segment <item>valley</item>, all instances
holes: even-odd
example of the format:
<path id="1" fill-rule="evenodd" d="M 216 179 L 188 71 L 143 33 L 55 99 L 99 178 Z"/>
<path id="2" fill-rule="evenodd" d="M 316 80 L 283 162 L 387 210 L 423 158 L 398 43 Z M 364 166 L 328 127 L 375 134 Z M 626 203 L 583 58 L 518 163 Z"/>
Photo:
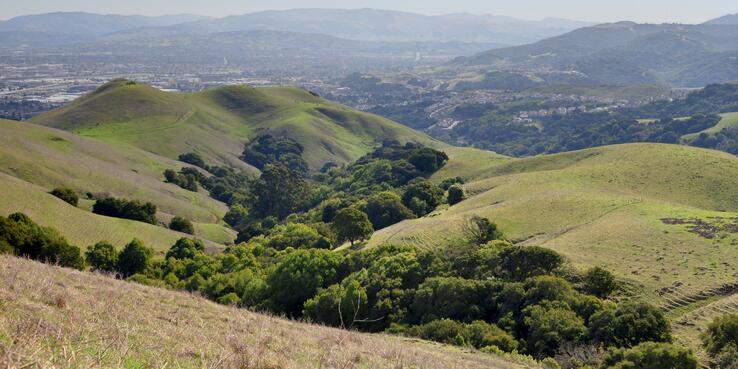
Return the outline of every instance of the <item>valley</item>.
<path id="1" fill-rule="evenodd" d="M 567 0 L 554 9 L 527 9 L 520 18 L 478 13 L 462 0 L 452 8 L 463 12 L 414 13 L 400 10 L 318 8 L 266 10 L 248 4 L 249 13 L 194 15 L 184 6 L 180 15 L 128 15 L 59 11 L 0 19 L 0 368 L 235 368 L 244 369 L 343 368 L 738 369 L 738 23 L 735 15 L 695 18 L 647 14 L 650 4 L 628 14 L 640 22 L 605 17 L 605 3 L 566 12 L 573 19 L 588 13 L 599 23 L 559 17 Z"/>

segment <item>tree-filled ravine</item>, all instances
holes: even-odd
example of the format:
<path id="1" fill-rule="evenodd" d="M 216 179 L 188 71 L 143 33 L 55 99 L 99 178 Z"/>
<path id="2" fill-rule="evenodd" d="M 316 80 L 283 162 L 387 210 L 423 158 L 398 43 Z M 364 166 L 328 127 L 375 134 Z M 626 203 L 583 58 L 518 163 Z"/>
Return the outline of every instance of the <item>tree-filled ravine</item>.
<path id="1" fill-rule="evenodd" d="M 367 246 L 364 242 L 373 232 L 408 219 L 427 216 L 444 204 L 453 205 L 466 199 L 461 178 L 450 178 L 439 184 L 428 179 L 448 162 L 446 153 L 413 143 L 387 142 L 349 165 L 326 164 L 321 168 L 309 168 L 302 158 L 302 147 L 289 139 L 261 135 L 246 145 L 242 159 L 260 170 L 258 177 L 229 167 L 211 166 L 196 153 L 183 153 L 179 160 L 190 165 L 163 173 L 166 182 L 194 191 L 205 191 L 230 207 L 223 220 L 239 233 L 237 241 L 216 254 L 206 254 L 203 241 L 183 236 L 162 255 L 136 238 L 120 249 L 104 240 L 85 249 L 70 244 L 53 229 L 42 227 L 20 212 L 0 219 L 0 251 L 76 269 L 87 269 L 143 284 L 192 292 L 223 304 L 351 330 L 389 333 L 478 349 L 486 352 L 531 357 L 552 367 L 629 368 L 697 368 L 693 353 L 673 343 L 670 323 L 659 308 L 620 293 L 620 282 L 608 270 L 598 267 L 579 271 L 557 252 L 543 247 L 513 245 L 491 219 L 474 216 L 465 220 L 463 237 L 448 245 L 428 249 L 388 244 Z M 724 365 L 738 365 L 738 317 L 715 322 L 703 338 L 711 354 Z M 156 207 L 152 204 L 107 196 L 97 199 L 93 212 L 156 224 Z M 168 227 L 189 234 L 194 232 L 191 221 L 175 215 Z M 74 192 L 61 188 L 51 192 L 69 203 L 77 202 Z"/>
<path id="2" fill-rule="evenodd" d="M 623 108 L 606 111 L 569 111 L 565 114 L 557 113 L 520 120 L 520 112 L 554 108 L 535 100 L 526 103 L 496 104 L 467 104 L 456 107 L 450 114 L 457 123 L 453 129 L 437 128 L 428 130 L 433 136 L 453 144 L 473 146 L 512 156 L 529 156 L 562 152 L 606 145 L 641 142 L 681 144 L 724 151 L 738 155 L 738 126 L 728 126 L 705 131 L 716 126 L 721 118 L 718 114 L 738 112 L 738 84 L 714 84 L 691 93 L 685 99 L 657 101 L 635 108 Z M 389 118 L 407 119 L 389 114 Z"/>

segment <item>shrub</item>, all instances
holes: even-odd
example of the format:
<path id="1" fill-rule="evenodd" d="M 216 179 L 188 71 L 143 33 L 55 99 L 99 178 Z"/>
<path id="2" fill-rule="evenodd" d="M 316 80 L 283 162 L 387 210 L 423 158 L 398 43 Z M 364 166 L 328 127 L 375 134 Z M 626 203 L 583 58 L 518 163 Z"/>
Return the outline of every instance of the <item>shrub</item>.
<path id="1" fill-rule="evenodd" d="M 647 341 L 660 342 L 671 342 L 671 329 L 667 320 L 659 309 L 645 302 L 629 301 L 618 304 L 616 308 L 605 309 L 596 313 L 590 318 L 589 335 L 594 340 L 609 345 L 620 347 L 631 347 Z"/>
<path id="2" fill-rule="evenodd" d="M 459 185 L 453 185 L 448 188 L 447 201 L 449 205 L 454 205 L 464 200 L 465 198 L 465 193 L 463 188 Z"/>
<path id="3" fill-rule="evenodd" d="M 57 263 L 62 266 L 78 269 L 84 269 L 84 260 L 78 247 L 70 244 L 55 230 L 51 228 L 41 227 L 24 214 L 15 212 L 6 218 L 0 216 L 0 251 L 7 252 L 48 263 Z"/>
<path id="4" fill-rule="evenodd" d="M 704 348 L 713 356 L 716 356 L 727 347 L 733 348 L 738 347 L 738 314 L 731 314 L 717 317 L 708 325 L 707 329 L 701 336 Z"/>
<path id="5" fill-rule="evenodd" d="M 193 259 L 197 255 L 204 251 L 204 243 L 200 240 L 195 240 L 188 238 L 181 238 L 167 251 L 165 258 L 184 259 Z"/>
<path id="6" fill-rule="evenodd" d="M 475 215 L 468 219 L 464 227 L 464 232 L 473 243 L 477 245 L 481 245 L 493 240 L 499 240 L 503 238 L 501 231 L 499 231 L 496 225 L 488 219 L 480 217 Z"/>
<path id="7" fill-rule="evenodd" d="M 217 302 L 224 305 L 234 305 L 232 306 L 238 305 L 242 302 L 239 296 L 235 293 L 232 292 L 218 298 Z"/>
<path id="8" fill-rule="evenodd" d="M 145 246 L 141 240 L 134 239 L 123 248 L 118 257 L 118 272 L 125 278 L 146 271 L 150 264 L 150 260 L 153 254 L 153 250 Z"/>
<path id="9" fill-rule="evenodd" d="M 600 267 L 593 267 L 587 271 L 584 277 L 584 290 L 585 292 L 600 298 L 606 298 L 617 289 L 617 283 L 613 274 L 605 269 Z"/>
<path id="10" fill-rule="evenodd" d="M 506 352 L 511 352 L 516 351 L 518 347 L 518 343 L 513 336 L 498 327 L 498 326 L 478 320 L 471 323 L 466 326 L 466 342 L 476 348 L 480 348 L 494 346 Z"/>
<path id="11" fill-rule="evenodd" d="M 551 274 L 562 265 L 563 259 L 559 254 L 552 250 L 536 246 L 513 246 L 503 248 L 499 254 L 499 265 L 503 277 L 513 280 L 520 281 L 535 276 Z"/>
<path id="12" fill-rule="evenodd" d="M 186 153 L 179 155 L 178 160 L 201 168 L 209 171 L 209 167 L 206 164 L 202 157 L 199 154 L 192 152 Z"/>
<path id="13" fill-rule="evenodd" d="M 418 288 L 415 293 L 415 297 L 411 309 L 414 322 L 425 322 L 445 318 L 464 321 L 469 321 L 487 318 L 491 288 L 490 283 L 453 277 L 433 277 L 425 280 Z"/>
<path id="14" fill-rule="evenodd" d="M 398 195 L 392 192 L 386 191 L 372 195 L 368 198 L 362 210 L 367 214 L 368 218 L 371 222 L 374 229 L 378 230 L 399 222 L 406 219 L 415 218 L 413 212 L 404 205 Z"/>
<path id="15" fill-rule="evenodd" d="M 666 343 L 644 342 L 632 348 L 626 349 L 620 349 L 612 351 L 605 357 L 600 367 L 602 369 L 697 369 L 697 361 L 693 354 L 687 349 L 681 348 L 671 344 Z"/>
<path id="16" fill-rule="evenodd" d="M 52 195 L 74 206 L 78 205 L 79 198 L 77 194 L 72 190 L 68 188 L 63 187 L 59 187 L 54 189 L 49 193 Z"/>
<path id="17" fill-rule="evenodd" d="M 443 192 L 439 187 L 434 185 L 427 180 L 420 178 L 416 178 L 409 183 L 402 197 L 403 204 L 413 211 L 416 216 L 420 217 L 425 215 L 434 210 L 440 202 L 443 196 Z"/>
<path id="18" fill-rule="evenodd" d="M 184 171 L 189 168 L 183 168 L 181 172 L 178 173 L 171 169 L 167 169 L 164 171 L 164 175 L 166 182 L 174 184 L 184 189 L 195 192 L 197 191 L 197 184 L 199 177 L 198 178 L 199 173 L 196 171 Z"/>
<path id="19" fill-rule="evenodd" d="M 443 319 L 439 320 L 435 320 L 425 324 L 411 327 L 407 330 L 409 335 L 432 341 L 449 344 L 461 346 L 466 344 L 465 338 L 466 332 L 463 324 L 449 319 Z"/>
<path id="20" fill-rule="evenodd" d="M 248 217 L 248 210 L 243 206 L 239 204 L 235 204 L 229 208 L 229 211 L 225 215 L 223 219 L 227 224 L 234 228 L 238 226 L 246 221 Z"/>
<path id="21" fill-rule="evenodd" d="M 567 304 L 560 302 L 545 302 L 538 305 L 529 306 L 523 311 L 525 316 L 524 322 L 528 330 L 528 335 L 526 341 L 528 352 L 538 357 L 542 357 L 553 356 L 557 351 L 562 343 L 567 342 L 576 342 L 585 336 L 586 330 L 583 319 L 570 309 Z"/>
<path id="22" fill-rule="evenodd" d="M 305 303 L 303 312 L 305 316 L 317 322 L 334 326 L 340 326 L 346 328 L 351 328 L 360 321 L 365 320 L 369 310 L 369 303 L 366 288 L 362 286 L 358 278 L 349 277 L 345 279 L 339 284 L 335 284 L 325 289 L 323 289 L 314 297 L 309 300 Z"/>
<path id="23" fill-rule="evenodd" d="M 193 224 L 188 220 L 179 216 L 175 216 L 169 223 L 169 228 L 172 230 L 192 235 L 195 232 Z"/>
<path id="24" fill-rule="evenodd" d="M 292 316 L 296 316 L 302 311 L 304 303 L 315 295 L 320 288 L 325 288 L 339 281 L 339 269 L 342 260 L 341 256 L 329 250 L 311 249 L 297 250 L 287 255 L 267 276 L 268 292 L 275 311 L 285 313 Z"/>
<path id="25" fill-rule="evenodd" d="M 113 245 L 108 242 L 102 241 L 89 248 L 85 253 L 86 260 L 88 264 L 94 270 L 106 272 L 112 272 L 116 271 L 118 264 L 118 254 Z"/>
<path id="26" fill-rule="evenodd" d="M 156 224 L 156 213 L 157 209 L 155 205 L 149 202 L 142 203 L 137 200 L 131 200 L 119 199 L 112 197 L 108 197 L 97 200 L 93 206 L 93 213 L 102 215 L 140 221 L 152 224 Z"/>

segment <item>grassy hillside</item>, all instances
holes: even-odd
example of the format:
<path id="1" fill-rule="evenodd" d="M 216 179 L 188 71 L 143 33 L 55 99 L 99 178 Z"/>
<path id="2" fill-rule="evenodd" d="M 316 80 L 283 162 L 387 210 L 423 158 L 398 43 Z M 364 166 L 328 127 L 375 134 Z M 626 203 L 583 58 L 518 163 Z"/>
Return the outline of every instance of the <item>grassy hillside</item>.
<path id="1" fill-rule="evenodd" d="M 184 190 L 175 185 L 164 183 L 162 173 L 164 169 L 181 167 L 181 163 L 127 145 L 117 146 L 79 137 L 68 132 L 24 122 L 0 120 L 0 135 L 4 141 L 0 148 L 0 175 L 0 181 L 4 184 L 0 204 L 4 215 L 17 211 L 37 211 L 46 219 L 43 224 L 57 228 L 72 241 L 86 241 L 80 246 L 87 246 L 90 241 L 100 241 L 88 237 L 82 229 L 85 225 L 74 221 L 74 217 L 68 218 L 69 212 L 57 207 L 52 210 L 42 211 L 41 202 L 28 198 L 47 198 L 46 192 L 57 186 L 67 186 L 83 196 L 88 192 L 95 194 L 111 194 L 115 196 L 153 202 L 159 207 L 159 220 L 166 221 L 175 214 L 195 221 L 197 236 L 224 244 L 234 239 L 233 232 L 216 223 L 227 210 L 225 205 L 208 197 L 206 193 L 196 193 Z M 167 241 L 159 247 L 167 247 L 175 236 L 162 227 L 152 227 L 146 239 L 153 241 Z M 128 242 L 136 232 L 123 232 L 125 237 L 113 237 L 110 241 Z M 82 201 L 80 208 L 91 207 L 91 202 Z M 113 230 L 100 230 L 91 233 L 100 232 L 118 233 Z M 131 229 L 142 228 L 138 225 L 131 225 Z M 163 233 L 158 237 L 152 233 Z"/>
<path id="2" fill-rule="evenodd" d="M 128 283 L 101 276 L 49 266 L 0 254 L 0 362 L 12 367 L 103 367 L 252 368 L 471 368 L 537 368 L 535 364 L 515 362 L 491 355 L 426 342 L 383 335 L 363 334 L 294 322 L 215 304 L 196 296 Z"/>
<path id="3" fill-rule="evenodd" d="M 698 137 L 701 133 L 705 133 L 709 135 L 713 135 L 725 129 L 733 128 L 738 127 L 738 112 L 732 112 L 728 113 L 720 114 L 721 120 L 715 126 L 697 133 L 682 136 L 682 141 L 688 142 Z"/>
<path id="4" fill-rule="evenodd" d="M 374 233 L 369 246 L 387 242 L 413 244 L 426 247 L 455 242 L 462 237 L 462 223 L 474 214 L 494 219 L 511 239 L 523 244 L 551 247 L 567 256 L 576 266 L 603 265 L 631 282 L 632 291 L 668 308 L 668 292 L 692 295 L 737 280 L 733 274 L 738 258 L 735 246 L 738 242 L 738 234 L 729 225 L 733 220 L 721 220 L 714 217 L 733 218 L 738 216 L 738 192 L 734 191 L 738 170 L 738 158 L 729 154 L 674 145 L 632 144 L 605 147 L 554 155 L 522 159 L 502 159 L 478 173 L 476 178 L 485 178 L 465 184 L 471 198 L 451 208 L 439 210 L 429 218 L 406 221 Z M 708 229 L 715 229 L 714 234 L 690 232 L 691 224 L 672 224 L 694 219 L 709 223 Z M 664 222 L 664 218 L 676 218 L 680 222 Z"/>
<path id="5" fill-rule="evenodd" d="M 196 151 L 211 162 L 243 167 L 248 166 L 238 159 L 246 142 L 261 132 L 290 137 L 305 146 L 305 158 L 312 169 L 318 169 L 327 162 L 347 163 L 356 159 L 386 139 L 395 139 L 402 142 L 411 141 L 440 146 L 441 144 L 422 134 L 401 125 L 373 115 L 360 112 L 329 102 L 296 88 L 253 88 L 245 86 L 231 86 L 190 94 L 166 93 L 146 85 L 124 80 L 117 80 L 104 85 L 96 91 L 73 102 L 66 106 L 35 118 L 33 122 L 75 132 L 83 136 L 96 138 L 110 143 L 131 144 L 149 152 L 174 159 L 183 152 Z"/>
<path id="6" fill-rule="evenodd" d="M 5 216 L 17 212 L 22 212 L 30 217 L 40 225 L 55 228 L 71 243 L 79 246 L 83 249 L 103 240 L 108 241 L 119 247 L 123 246 L 134 238 L 139 238 L 147 245 L 161 252 L 168 250 L 179 238 L 189 236 L 182 233 L 172 231 L 162 227 L 135 221 L 101 216 L 73 206 L 53 196 L 46 193 L 46 189 L 7 175 L 0 172 L 0 188 L 2 188 L 0 199 L 0 215 Z M 207 240 L 206 244 L 211 251 L 223 248 L 219 245 Z M 197 225 L 198 231 L 201 226 Z"/>

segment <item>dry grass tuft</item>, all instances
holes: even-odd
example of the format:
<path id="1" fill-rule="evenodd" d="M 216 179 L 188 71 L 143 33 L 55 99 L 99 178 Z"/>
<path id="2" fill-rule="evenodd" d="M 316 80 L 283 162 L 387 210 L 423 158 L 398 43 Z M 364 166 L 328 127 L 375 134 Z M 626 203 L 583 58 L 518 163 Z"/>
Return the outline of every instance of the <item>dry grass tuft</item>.
<path id="1" fill-rule="evenodd" d="M 432 343 L 384 335 L 364 334 L 292 321 L 216 304 L 196 296 L 123 282 L 104 276 L 40 264 L 32 261 L 0 255 L 0 368 L 123 368 L 302 369 L 306 368 L 337 369 L 390 368 L 394 369 L 533 368 L 534 364 L 513 362 L 496 356 Z"/>

